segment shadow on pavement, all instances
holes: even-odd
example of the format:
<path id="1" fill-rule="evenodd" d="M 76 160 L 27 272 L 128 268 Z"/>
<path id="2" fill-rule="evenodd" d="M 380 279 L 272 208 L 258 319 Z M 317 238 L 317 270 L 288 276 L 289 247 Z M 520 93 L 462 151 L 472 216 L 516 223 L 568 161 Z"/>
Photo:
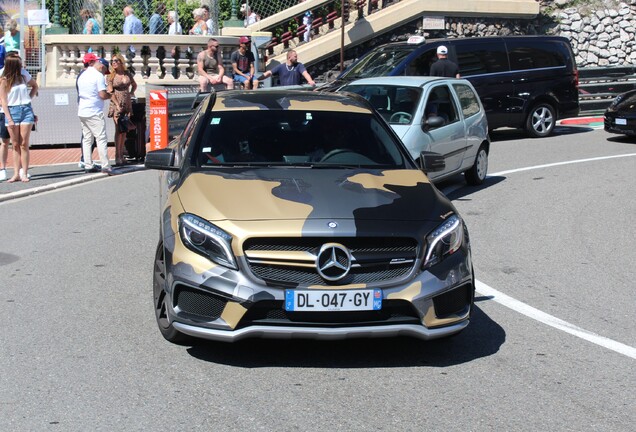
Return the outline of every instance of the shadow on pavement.
<path id="1" fill-rule="evenodd" d="M 507 179 L 503 176 L 497 176 L 495 177 L 486 177 L 483 183 L 478 186 L 472 186 L 464 184 L 462 187 L 455 187 L 451 189 L 447 192 L 444 193 L 448 199 L 452 201 L 470 201 L 470 199 L 466 197 L 482 190 L 487 189 L 496 185 Z M 441 184 L 438 188 L 442 190 Z"/>
<path id="2" fill-rule="evenodd" d="M 525 139 L 529 139 L 528 133 L 521 129 L 496 129 L 490 133 L 490 135 L 492 142 L 499 142 Z M 594 128 L 583 126 L 567 126 L 559 125 L 555 126 L 553 134 L 546 138 L 562 135 L 568 135 L 591 132 L 595 130 Z"/>
<path id="3" fill-rule="evenodd" d="M 445 367 L 464 363 L 495 354 L 505 341 L 506 335 L 504 329 L 490 318 L 479 308 L 475 306 L 470 325 L 458 335 L 445 339 L 425 341 L 407 337 L 370 339 L 354 339 L 339 341 L 287 340 L 269 339 L 247 339 L 232 344 L 204 341 L 200 344 L 187 349 L 189 354 L 200 360 L 244 368 L 278 367 L 329 368 L 359 368 L 414 367 L 418 366 Z M 477 302 L 489 299 L 476 297 Z"/>
<path id="4" fill-rule="evenodd" d="M 636 136 L 618 135 L 607 138 L 608 141 L 618 143 L 632 144 L 636 144 Z"/>

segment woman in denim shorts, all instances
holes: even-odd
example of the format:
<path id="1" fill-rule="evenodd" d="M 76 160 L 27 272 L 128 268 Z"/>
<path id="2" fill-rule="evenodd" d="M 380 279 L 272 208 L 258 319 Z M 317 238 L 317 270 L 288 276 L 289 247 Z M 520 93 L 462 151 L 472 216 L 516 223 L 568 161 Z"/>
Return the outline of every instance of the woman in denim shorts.
<path id="1" fill-rule="evenodd" d="M 23 69 L 20 57 L 16 55 L 8 55 L 5 61 L 5 65 L 0 82 L 0 100 L 5 116 L 5 125 L 8 129 L 13 148 L 14 174 L 7 182 L 14 182 L 20 180 L 25 183 L 29 181 L 28 169 L 29 163 L 29 139 L 32 125 L 36 121 L 31 104 L 31 100 L 37 93 L 38 87 L 36 81 Z"/>

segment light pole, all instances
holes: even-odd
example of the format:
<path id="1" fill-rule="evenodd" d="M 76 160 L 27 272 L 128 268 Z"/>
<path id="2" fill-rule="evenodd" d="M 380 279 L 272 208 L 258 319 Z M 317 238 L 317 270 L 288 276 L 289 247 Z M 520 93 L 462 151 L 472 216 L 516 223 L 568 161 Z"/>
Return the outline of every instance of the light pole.
<path id="1" fill-rule="evenodd" d="M 68 28 L 62 27 L 59 22 L 59 0 L 54 0 L 53 17 L 53 22 L 50 27 L 46 29 L 46 34 L 69 34 Z"/>
<path id="2" fill-rule="evenodd" d="M 344 68 L 344 49 L 345 27 L 345 7 L 344 5 L 346 0 L 341 0 L 341 33 L 340 56 L 340 72 L 343 72 Z"/>
<path id="3" fill-rule="evenodd" d="M 224 27 L 243 27 L 243 21 L 237 18 L 237 7 L 236 0 L 231 0 L 231 16 L 229 20 L 224 21 Z"/>

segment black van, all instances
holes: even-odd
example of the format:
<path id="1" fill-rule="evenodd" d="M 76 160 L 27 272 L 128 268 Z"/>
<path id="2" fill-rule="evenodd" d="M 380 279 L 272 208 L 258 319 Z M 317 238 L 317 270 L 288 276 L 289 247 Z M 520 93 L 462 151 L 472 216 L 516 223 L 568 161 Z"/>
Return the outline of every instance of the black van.
<path id="1" fill-rule="evenodd" d="M 334 83 L 329 83 L 328 88 L 337 88 L 356 79 L 379 76 L 428 75 L 431 64 L 436 60 L 436 50 L 439 45 L 448 47 L 448 58 L 458 64 L 461 77 L 469 80 L 477 90 L 486 112 L 490 130 L 501 127 L 524 128 L 532 137 L 543 137 L 551 134 L 558 119 L 578 116 L 579 112 L 578 89 L 578 73 L 569 41 L 565 37 L 551 36 L 508 36 L 425 40 L 421 37 L 411 37 L 408 42 L 391 43 L 377 47 L 360 58 L 339 76 Z"/>

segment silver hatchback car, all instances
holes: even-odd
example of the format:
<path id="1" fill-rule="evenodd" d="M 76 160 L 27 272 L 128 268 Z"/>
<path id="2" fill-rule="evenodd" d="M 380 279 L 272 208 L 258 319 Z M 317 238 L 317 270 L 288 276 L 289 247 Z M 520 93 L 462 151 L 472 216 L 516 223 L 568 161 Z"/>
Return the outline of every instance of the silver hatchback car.
<path id="1" fill-rule="evenodd" d="M 432 181 L 439 181 L 459 173 L 464 173 L 467 183 L 478 186 L 486 179 L 490 144 L 486 115 L 477 93 L 469 81 L 462 79 L 431 77 L 380 77 L 357 80 L 338 90 L 356 93 L 366 98 L 390 125 L 405 145 L 416 162 L 424 151 L 443 155 L 445 167 L 442 171 L 428 173 Z"/>

